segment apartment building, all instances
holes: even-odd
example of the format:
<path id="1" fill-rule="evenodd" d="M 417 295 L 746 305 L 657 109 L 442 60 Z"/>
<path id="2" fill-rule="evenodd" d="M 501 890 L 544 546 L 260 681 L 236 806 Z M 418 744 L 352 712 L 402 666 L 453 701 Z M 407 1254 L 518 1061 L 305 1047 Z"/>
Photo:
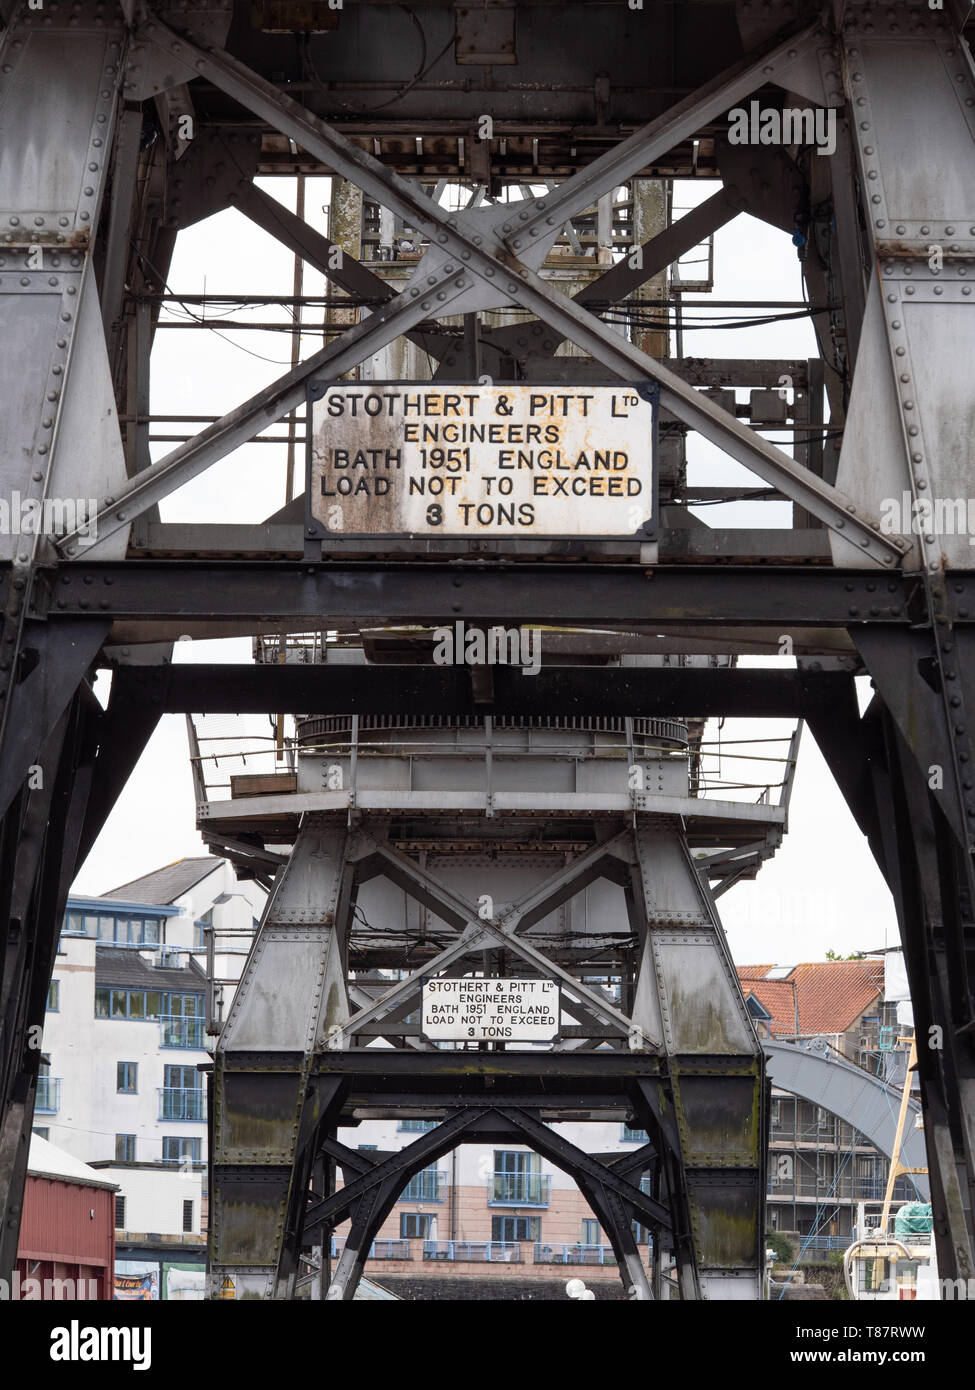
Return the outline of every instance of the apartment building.
<path id="1" fill-rule="evenodd" d="M 253 883 L 237 883 L 228 861 L 208 857 L 185 859 L 95 897 L 69 896 L 48 998 L 34 1124 L 35 1133 L 86 1163 L 118 1189 L 115 1197 L 116 1267 L 121 1287 L 156 1273 L 155 1286 L 164 1297 L 169 1283 L 184 1296 L 205 1265 L 207 1128 L 204 1078 L 198 1067 L 209 1062 L 205 1012 L 206 928 L 249 937 L 262 909 L 265 891 Z M 226 955 L 217 960 L 225 975 L 232 963 Z"/>
<path id="2" fill-rule="evenodd" d="M 912 1026 L 898 1021 L 899 1002 L 887 992 L 887 957 L 879 955 L 856 960 L 815 962 L 790 966 L 760 965 L 737 968 L 747 1005 L 760 1034 L 774 1039 L 815 1045 L 882 1078 L 895 1093 L 904 1085 Z M 860 1201 L 879 1209 L 886 1187 L 889 1161 L 852 1126 L 821 1107 L 774 1087 L 771 1102 L 768 1177 L 768 1227 L 800 1238 L 803 1248 L 813 1253 L 846 1248 L 849 1243 Z M 894 1201 L 912 1200 L 917 1192 L 910 1178 L 898 1178 L 894 1190 Z M 892 1095 L 892 1108 L 900 1097 Z"/>
<path id="3" fill-rule="evenodd" d="M 619 1271 L 608 1239 L 573 1180 L 524 1145 L 462 1145 L 411 1179 L 373 1243 L 367 1269 L 378 1280 L 392 1276 L 508 1277 L 619 1282 Z M 377 1158 L 400 1149 L 434 1125 L 434 1120 L 364 1121 L 355 1129 L 339 1130 L 339 1139 L 350 1147 L 375 1152 Z M 623 1123 L 559 1124 L 552 1128 L 591 1153 L 612 1154 L 630 1151 L 648 1142 L 646 1134 Z M 649 1231 L 634 1222 L 634 1231 L 644 1259 L 649 1262 Z M 334 1257 L 341 1252 L 344 1236 L 340 1227 L 331 1242 Z"/>

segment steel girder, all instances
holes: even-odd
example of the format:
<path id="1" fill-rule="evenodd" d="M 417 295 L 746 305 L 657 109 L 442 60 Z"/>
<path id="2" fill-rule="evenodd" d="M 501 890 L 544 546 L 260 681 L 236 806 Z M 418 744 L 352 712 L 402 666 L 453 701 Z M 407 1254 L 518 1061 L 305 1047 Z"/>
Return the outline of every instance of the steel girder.
<path id="1" fill-rule="evenodd" d="M 0 202 L 4 212 L 0 260 L 0 328 L 8 348 L 0 357 L 3 445 L 0 469 L 5 515 L 0 544 L 4 576 L 0 630 L 0 1050 L 0 1274 L 7 1276 L 15 1258 L 46 998 L 68 888 L 75 873 L 95 750 L 96 715 L 85 677 L 109 629 L 103 619 L 91 618 L 74 634 L 36 622 L 29 616 L 37 562 L 52 552 L 44 510 L 73 527 L 93 491 L 111 491 L 126 476 L 90 250 L 112 161 L 126 37 L 120 12 L 106 18 L 91 5 L 57 15 L 20 8 L 0 34 L 0 92 L 4 138 L 0 161 Z M 125 533 L 113 540 L 105 554 L 125 554 Z M 131 165 L 116 165 L 117 181 L 133 176 Z"/>
<path id="2" fill-rule="evenodd" d="M 561 335 L 588 349 L 614 374 L 647 376 L 661 384 L 661 404 L 761 476 L 781 487 L 810 513 L 858 545 L 863 556 L 892 567 L 908 546 L 902 538 L 883 532 L 869 512 L 774 447 L 605 324 L 546 285 L 536 273 L 566 218 L 585 208 L 683 137 L 770 79 L 787 87 L 794 76 L 805 78 L 813 47 L 822 38 L 816 27 L 767 43 L 557 188 L 514 215 L 509 205 L 449 214 L 228 53 L 214 48 L 204 52 L 154 20 L 137 35 L 147 70 L 136 85 L 146 94 L 177 81 L 173 73 L 203 75 L 283 134 L 328 159 L 330 166 L 431 237 L 431 246 L 406 289 L 338 339 L 132 480 L 98 505 L 98 535 L 107 537 L 253 435 L 256 423 L 276 419 L 301 405 L 306 381 L 325 370 L 336 377 L 433 313 L 459 313 L 512 304 L 526 308 Z M 78 554 L 79 531 L 63 536 L 58 547 L 69 556 Z"/>
<path id="3" fill-rule="evenodd" d="M 302 1245 L 349 1215 L 353 1223 L 327 1297 L 351 1299 L 371 1242 L 409 1177 L 458 1143 L 497 1133 L 501 1119 L 575 1178 L 613 1242 L 625 1284 L 645 1299 L 651 1292 L 628 1228 L 634 1217 L 675 1232 L 686 1297 L 758 1297 L 764 1236 L 764 1090 L 762 1058 L 709 896 L 687 852 L 678 817 L 637 817 L 637 830 L 621 825 L 549 878 L 539 878 L 505 905 L 487 910 L 385 842 L 381 826 L 365 823 L 349 838 L 343 820 L 308 816 L 302 821 L 292 858 L 280 874 L 218 1046 L 213 1078 L 214 1148 L 212 1164 L 211 1287 L 215 1292 L 228 1276 L 246 1296 L 289 1297 Z M 639 1053 L 661 1059 L 652 1086 L 638 1086 L 628 1100 L 653 1125 L 669 1156 L 669 1209 L 640 1193 L 615 1172 L 559 1139 L 530 1107 L 505 1108 L 489 1095 L 480 1100 L 468 1077 L 471 1053 L 439 1052 L 427 1042 L 403 1038 L 402 1021 L 417 1005 L 422 979 L 434 973 L 462 973 L 485 959 L 485 950 L 562 985 L 564 1011 L 579 1021 L 578 1034 L 546 1056 L 494 1055 L 494 1073 L 512 1084 L 520 1063 L 554 1077 L 563 1062 L 587 1037 L 615 1050 L 620 1082 Z M 440 1127 L 372 1169 L 360 1155 L 344 1189 L 308 1207 L 308 1176 L 322 1152 L 341 1157 L 335 1138 L 344 1105 L 374 1062 L 382 1066 L 384 1090 L 415 1104 L 417 1087 L 439 1078 L 460 1103 Z M 531 940 L 537 926 L 600 877 L 622 888 L 637 951 L 626 1011 L 558 963 L 543 940 Z M 388 880 L 431 913 L 442 948 L 413 973 L 371 996 L 345 984 L 349 926 L 360 889 L 380 876 Z M 412 1040 L 408 1075 L 390 1065 L 402 1052 L 369 1052 L 377 1033 L 396 1046 Z M 492 903 L 511 891 L 496 874 L 490 878 Z"/>
<path id="4" fill-rule="evenodd" d="M 878 25 L 863 5 L 845 6 L 845 40 L 828 31 L 772 75 L 849 115 L 829 187 L 843 308 L 834 315 L 856 360 L 847 432 L 835 477 L 840 492 L 766 454 L 723 419 L 667 382 L 673 409 L 772 472 L 784 491 L 806 505 L 810 486 L 835 538 L 853 517 L 875 517 L 886 496 L 948 499 L 966 494 L 973 95 L 968 47 L 957 33 L 957 14 L 907 7 Z M 922 1064 L 942 1269 L 946 1275 L 971 1273 L 972 1067 L 970 765 L 971 654 L 966 543 L 958 535 L 929 538 L 923 526 L 909 560 L 911 579 L 890 574 L 902 546 L 850 521 L 865 547 L 834 542 L 834 560 L 852 566 L 845 619 L 838 587 L 827 602 L 811 576 L 801 600 L 792 587 L 808 576 L 755 577 L 782 601 L 780 626 L 791 633 L 815 623 L 850 630 L 888 709 L 860 723 L 844 698 L 842 722 L 818 715 L 818 736 L 897 899 L 918 1013 L 949 1040 Z M 204 69 L 178 63 L 153 37 L 123 73 L 128 39 L 120 17 L 95 25 L 93 8 L 65 16 L 18 14 L 1 34 L 6 150 L 18 153 L 41 131 L 41 161 L 22 164 L 0 157 L 0 195 L 7 211 L 1 303 L 10 338 L 26 345 L 0 381 L 15 446 L 4 460 L 4 484 L 32 498 L 96 494 L 105 510 L 99 557 L 124 554 L 125 527 L 167 489 L 153 493 L 159 474 L 132 483 L 133 508 L 118 504 L 124 473 L 148 462 L 142 427 L 123 461 L 99 325 L 115 325 L 140 98 L 183 91 Z M 161 612 L 182 631 L 184 610 L 210 616 L 173 569 L 69 576 L 59 611 L 33 580 L 45 546 L 19 538 L 9 547 L 1 677 L 19 683 L 5 691 L 4 765 L 14 794 L 6 825 L 7 865 L 15 861 L 24 773 L 58 724 L 102 639 L 62 634 L 96 611 L 118 618 L 105 578 L 137 590 L 120 611 L 141 640 Z M 505 294 L 537 312 L 554 336 L 566 335 L 591 347 L 593 356 L 660 376 L 647 361 L 610 342 L 580 306 L 554 303 L 532 273 L 532 253 L 517 245 L 534 217 L 565 216 L 572 201 L 619 177 L 634 146 L 605 158 L 505 229 L 477 222 L 478 253 L 464 239 L 476 226 L 445 226 L 431 205 L 418 208 L 457 257 L 470 250 L 470 285 L 445 287 L 429 314 L 461 309 L 492 271 L 505 281 Z M 603 580 L 600 602 L 590 600 L 587 574 L 559 598 L 555 574 L 532 580 L 539 613 L 618 616 L 617 597 L 654 629 L 721 628 L 745 642 L 740 586 L 738 576 L 665 577 L 672 590 L 662 607 L 646 603 L 649 583 Z M 191 583 L 219 576 L 238 592 L 230 621 L 253 625 L 265 612 L 269 573 L 294 594 L 281 604 L 291 617 L 353 607 L 352 622 L 370 605 L 348 599 L 318 566 L 300 583 L 264 566 L 196 570 Z M 412 613 L 442 619 L 429 579 L 461 591 L 450 614 L 526 617 L 504 593 L 515 575 L 412 576 Z M 203 466 L 280 409 L 294 383 L 278 383 L 169 461 Z M 308 113 L 290 106 L 286 117 L 320 142 L 319 149 L 342 172 L 372 179 L 373 192 L 389 207 L 397 186 Z M 205 75 L 272 104 L 270 124 L 279 126 L 283 100 L 218 52 L 207 51 Z M 90 274 L 108 159 L 114 150 L 108 244 L 100 283 Z M 364 355 L 392 329 L 385 319 L 329 359 L 333 369 Z M 401 614 L 403 574 L 374 581 L 385 588 L 370 620 Z M 117 763 L 92 824 L 102 817 L 139 740 Z M 710 96 L 688 96 L 678 119 L 705 120 Z M 174 230 L 158 229 L 150 261 L 162 272 Z M 717 84 L 725 107 L 742 98 L 741 71 Z M 759 605 L 753 623 L 775 631 L 775 600 Z M 643 131 L 642 160 L 665 129 L 675 139 L 682 126 Z M 230 10 L 218 16 L 217 29 L 194 38 L 224 42 Z M 406 304 L 394 328 L 419 327 Z M 436 253 L 423 266 L 435 272 L 450 263 Z M 941 269 L 929 266 L 933 242 L 943 251 Z M 682 609 L 678 585 L 688 585 L 692 606 Z M 880 640 L 861 626 L 872 621 L 886 629 Z M 860 567 L 890 558 L 887 573 Z M 739 586 L 729 613 L 725 584 Z"/>

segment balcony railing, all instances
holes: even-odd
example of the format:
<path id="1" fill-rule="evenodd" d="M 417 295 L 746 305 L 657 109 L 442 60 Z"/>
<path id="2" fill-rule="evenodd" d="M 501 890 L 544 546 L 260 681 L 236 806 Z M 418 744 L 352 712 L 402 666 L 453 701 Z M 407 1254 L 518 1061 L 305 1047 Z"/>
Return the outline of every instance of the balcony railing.
<path id="1" fill-rule="evenodd" d="M 615 1257 L 611 1246 L 598 1244 L 560 1244 L 534 1243 L 534 1263 L 539 1264 L 609 1265 L 615 1264 Z"/>
<path id="2" fill-rule="evenodd" d="M 165 1087 L 158 1088 L 159 1100 L 159 1120 L 205 1121 L 206 1115 L 204 1091 L 200 1088 L 186 1088 Z"/>
<path id="3" fill-rule="evenodd" d="M 443 1171 L 424 1170 L 412 1177 L 397 1200 L 426 1203 L 442 1203 L 445 1198 L 446 1175 Z"/>
<path id="4" fill-rule="evenodd" d="M 838 1178 L 827 1177 L 821 1180 L 811 1177 L 783 1180 L 769 1180 L 767 1191 L 770 1197 L 788 1200 L 849 1200 L 880 1201 L 884 1198 L 887 1180 L 880 1178 L 854 1178 L 843 1176 Z M 894 1200 L 911 1200 L 916 1195 L 908 1179 L 899 1177 L 895 1182 Z"/>
<path id="5" fill-rule="evenodd" d="M 535 1173 L 495 1172 L 488 1205 L 505 1205 L 547 1207 L 550 1203 L 551 1189 L 551 1177 Z"/>
<path id="6" fill-rule="evenodd" d="M 36 1092 L 35 1105 L 35 1113 L 50 1114 L 56 1114 L 60 1109 L 61 1079 L 47 1076 L 38 1077 Z"/>
<path id="7" fill-rule="evenodd" d="M 161 1016 L 159 1020 L 160 1026 L 160 1047 L 165 1048 L 175 1048 L 191 1050 L 206 1049 L 208 1042 L 205 1032 L 205 1019 L 198 1017 L 179 1017 Z"/>
<path id="8" fill-rule="evenodd" d="M 413 1258 L 411 1240 L 394 1238 L 377 1238 L 371 1244 L 368 1258 L 380 1260 L 402 1260 L 407 1261 Z M 337 1238 L 333 1236 L 331 1240 L 331 1256 L 334 1260 L 340 1255 L 345 1243 L 344 1237 Z"/>
<path id="9" fill-rule="evenodd" d="M 522 1259 L 521 1244 L 516 1242 L 488 1242 L 434 1241 L 423 1241 L 423 1260 L 428 1261 L 449 1261 L 521 1263 Z"/>

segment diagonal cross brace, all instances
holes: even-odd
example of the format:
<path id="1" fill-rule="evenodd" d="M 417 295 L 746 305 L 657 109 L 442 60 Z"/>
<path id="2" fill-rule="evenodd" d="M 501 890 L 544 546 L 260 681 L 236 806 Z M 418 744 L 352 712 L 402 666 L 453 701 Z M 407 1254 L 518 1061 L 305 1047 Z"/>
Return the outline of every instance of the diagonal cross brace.
<path id="1" fill-rule="evenodd" d="M 640 246 L 639 268 L 631 265 L 632 253 L 587 285 L 571 299 L 575 305 L 594 309 L 621 301 L 680 258 L 687 251 L 739 214 L 740 208 L 736 206 L 727 190 L 722 189 Z M 481 338 L 482 344 L 516 355 L 518 340 L 525 337 L 526 323 L 518 323 L 502 327 Z M 554 353 L 559 341 L 544 337 L 535 345 Z"/>
<path id="2" fill-rule="evenodd" d="M 465 916 L 467 923 L 458 939 L 406 979 L 393 985 L 363 1011 L 353 1016 L 333 1039 L 333 1046 L 344 1047 L 363 1024 L 382 1019 L 392 1005 L 405 1003 L 419 991 L 423 978 L 445 968 L 490 940 L 533 964 L 544 975 L 556 977 L 585 1011 L 618 1028 L 622 1036 L 633 1036 L 634 1022 L 518 935 L 522 911 L 537 913 L 544 903 L 571 896 L 570 883 L 592 872 L 601 859 L 613 856 L 613 850 L 624 837 L 620 835 L 591 849 L 551 877 L 497 919 L 481 919 L 475 906 L 445 889 L 421 868 L 388 847 L 375 843 L 375 855 L 399 871 L 396 880 L 405 892 L 415 895 L 418 887 L 423 889 L 426 900 L 440 905 L 457 926 Z M 650 1038 L 641 1030 L 639 1046 L 662 1047 L 662 1039 Z"/>
<path id="3" fill-rule="evenodd" d="M 337 244 L 311 227 L 302 219 L 254 184 L 248 183 L 236 189 L 232 204 L 259 227 L 294 251 L 315 269 L 349 294 L 385 303 L 394 299 L 397 293 L 386 281 L 346 252 L 342 251 L 339 264 L 332 265 L 333 252 L 340 250 Z M 409 330 L 403 336 L 437 360 L 456 344 L 456 338 L 441 332 Z"/>
<path id="4" fill-rule="evenodd" d="M 481 1118 L 481 1111 L 467 1109 L 452 1111 L 436 1129 L 425 1134 L 389 1158 L 373 1165 L 369 1171 L 358 1176 L 339 1191 L 310 1206 L 305 1216 L 304 1229 L 306 1235 L 324 1223 L 333 1225 L 342 1219 L 341 1214 L 373 1189 L 401 1174 L 407 1179 L 454 1147 L 460 1135 Z"/>
<path id="5" fill-rule="evenodd" d="M 560 1152 L 571 1164 L 587 1177 L 617 1195 L 630 1207 L 646 1218 L 649 1224 L 662 1226 L 670 1230 L 672 1219 L 669 1210 L 655 1199 L 605 1165 L 594 1159 L 536 1118 L 532 1113 L 518 1106 L 496 1106 L 497 1112 L 526 1135 L 526 1143 L 554 1161 L 553 1152 Z"/>
<path id="6" fill-rule="evenodd" d="M 620 378 L 631 379 L 634 371 L 661 383 L 661 404 L 863 550 L 873 561 L 893 567 L 909 543 L 884 533 L 875 521 L 861 517 L 850 499 L 753 432 L 726 411 L 560 294 L 549 290 L 527 266 L 542 259 L 567 214 L 584 207 L 766 81 L 786 79 L 790 66 L 801 59 L 819 31 L 815 27 L 739 62 L 535 204 L 513 216 L 505 205 L 473 213 L 450 214 L 233 57 L 216 48 L 205 53 L 154 20 L 146 28 L 146 37 L 178 62 L 191 62 L 200 74 L 305 148 L 432 239 L 424 272 L 444 275 L 443 256 L 456 257 L 489 286 L 495 303 L 517 303 L 594 355 Z M 160 497 L 249 437 L 246 432 L 217 452 L 205 437 L 227 421 L 228 416 L 153 468 L 168 469 L 169 480 Z M 364 328 L 360 324 L 338 340 L 358 350 L 358 362 L 374 348 L 354 336 Z M 434 310 L 441 313 L 450 299 L 459 313 L 470 295 L 446 296 Z M 262 425 L 294 408 L 296 401 L 278 401 L 276 414 L 268 412 Z M 312 371 L 328 362 L 334 372 L 341 354 L 337 344 L 334 358 L 310 359 Z M 159 498 L 138 499 L 139 512 Z M 78 538 L 69 536 L 61 544 L 66 548 Z M 105 522 L 110 525 L 113 513 L 105 508 Z M 410 296 L 421 293 L 411 280 Z"/>
<path id="7" fill-rule="evenodd" d="M 87 523 L 100 540 L 80 552 L 88 559 L 103 539 L 128 526 L 133 520 L 189 480 L 245 443 L 266 426 L 299 407 L 304 402 L 307 380 L 321 370 L 337 378 L 361 361 L 462 295 L 472 282 L 470 276 L 451 265 L 440 268 L 422 294 L 418 289 L 404 290 L 338 338 L 213 423 L 159 461 L 138 472 L 111 499 L 100 498 L 96 519 Z M 58 539 L 56 548 L 69 558 L 78 555 L 81 532 L 77 529 Z"/>

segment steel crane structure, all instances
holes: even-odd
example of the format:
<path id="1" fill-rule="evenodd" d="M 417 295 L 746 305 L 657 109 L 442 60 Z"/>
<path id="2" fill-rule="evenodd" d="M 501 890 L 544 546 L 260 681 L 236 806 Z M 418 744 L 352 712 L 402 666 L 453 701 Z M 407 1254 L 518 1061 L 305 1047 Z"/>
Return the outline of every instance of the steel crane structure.
<path id="1" fill-rule="evenodd" d="M 601 667 L 565 659 L 538 673 L 399 664 L 396 715 L 472 729 L 482 775 L 495 759 L 493 727 L 544 741 L 574 719 L 600 764 L 598 720 L 646 724 L 731 714 L 807 721 L 894 896 L 913 996 L 939 1269 L 946 1278 L 973 1278 L 975 817 L 972 725 L 975 593 L 967 523 L 975 262 L 975 84 L 966 1 L 759 0 L 488 0 L 475 4 L 358 0 L 0 1 L 0 414 L 3 533 L 0 537 L 0 1099 L 0 1267 L 14 1260 L 47 988 L 68 889 L 163 712 L 272 712 L 332 721 L 349 771 L 359 718 L 393 741 L 388 664 L 171 665 L 176 637 L 326 631 L 364 635 L 402 627 L 529 625 L 636 636 L 639 657 Z M 632 1245 L 631 1218 L 664 1232 L 686 1297 L 756 1297 L 761 1275 L 764 1121 L 763 1063 L 724 949 L 711 888 L 754 871 L 760 850 L 716 825 L 706 873 L 692 866 L 693 799 L 671 785 L 584 811 L 586 835 L 555 824 L 580 787 L 508 811 L 547 825 L 549 863 L 483 917 L 455 885 L 418 861 L 417 803 L 309 803 L 284 865 L 288 826 L 235 811 L 210 825 L 245 873 L 275 876 L 275 891 L 214 1063 L 212 1264 L 252 1295 L 288 1296 L 303 1252 L 344 1215 L 354 1223 L 331 1295 L 351 1298 L 370 1234 L 409 1175 L 465 1137 L 516 1136 L 570 1170 L 604 1225 L 637 1298 L 654 1293 Z M 162 523 L 159 501 L 304 402 L 309 381 L 339 379 L 401 339 L 423 348 L 441 382 L 652 383 L 678 452 L 660 472 L 660 528 L 622 551 L 600 541 L 357 542 L 308 526 L 302 498 L 250 525 Z M 304 259 L 360 308 L 322 349 L 155 462 L 149 452 L 149 357 L 178 231 L 232 205 Z M 422 904 L 450 938 L 425 964 L 443 970 L 469 956 L 562 980 L 577 1032 L 548 1053 L 438 1051 L 404 1030 L 405 991 L 377 1006 L 350 984 L 346 923 L 358 886 L 379 875 Z M 606 320 L 691 247 L 743 210 L 794 235 L 819 330 L 820 358 L 793 364 L 674 358 Z M 544 270 L 561 228 L 623 185 L 685 177 L 720 179 L 718 192 L 568 296 Z M 270 197 L 255 176 L 328 173 L 411 230 L 421 251 L 399 288 Z M 626 899 L 633 941 L 621 1006 L 588 986 L 571 956 L 531 945 L 533 926 L 596 878 Z M 692 430 L 761 479 L 753 494 L 794 504 L 790 530 L 695 526 L 680 448 Z M 387 1168 L 345 1149 L 333 1136 L 341 1116 L 406 1106 L 441 1120 Z M 649 1131 L 647 1150 L 613 1168 L 556 1139 L 548 1120 L 622 1109 Z M 756 429 L 783 374 L 791 378 L 808 428 L 788 454 Z M 488 819 L 517 791 L 498 784 L 473 831 L 471 804 L 455 798 L 448 853 L 495 833 Z M 781 139 L 785 112 L 806 111 L 834 134 L 828 145 Z M 785 635 L 797 669 L 734 669 L 729 654 L 780 650 Z M 443 178 L 481 190 L 464 209 L 449 212 L 428 188 Z M 745 145 L 729 139 L 730 111 L 777 115 Z M 107 707 L 92 696 L 93 671 L 113 671 Z M 876 692 L 861 716 L 854 681 L 866 671 Z M 65 500 L 91 498 L 92 517 L 71 516 Z M 757 387 L 749 419 L 732 392 Z"/>

